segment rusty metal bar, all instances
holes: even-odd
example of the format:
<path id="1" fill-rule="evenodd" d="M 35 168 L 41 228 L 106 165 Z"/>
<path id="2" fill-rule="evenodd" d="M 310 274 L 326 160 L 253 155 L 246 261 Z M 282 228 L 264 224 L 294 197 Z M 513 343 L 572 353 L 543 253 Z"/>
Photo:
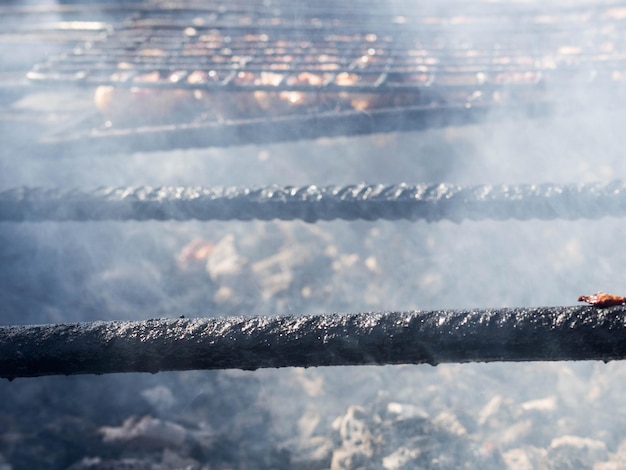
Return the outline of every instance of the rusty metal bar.
<path id="1" fill-rule="evenodd" d="M 426 364 L 508 361 L 615 360 L 626 359 L 626 306 L 603 309 L 582 307 L 565 307 L 447 310 L 301 316 L 161 319 L 133 322 L 118 321 L 31 326 L 0 326 L 0 377 L 9 379 L 59 374 L 100 374 L 122 372 L 151 372 L 200 369 L 243 369 L 353 365 Z"/>
<path id="2" fill-rule="evenodd" d="M 273 186 L 253 188 L 150 187 L 105 188 L 94 190 L 45 189 L 24 187 L 0 191 L 0 221 L 47 221 L 158 220 L 270 220 L 274 219 L 314 221 L 339 219 L 348 220 L 400 220 L 453 221 L 494 219 L 499 220 L 515 219 L 522 220 L 535 218 L 545 220 L 590 218 L 626 216 L 626 182 L 615 181 L 610 183 L 568 185 L 552 184 L 528 185 L 488 185 L 465 187 L 447 184 L 430 185 L 422 184 L 371 185 L 360 184 L 341 187 L 291 186 L 283 187 Z"/>

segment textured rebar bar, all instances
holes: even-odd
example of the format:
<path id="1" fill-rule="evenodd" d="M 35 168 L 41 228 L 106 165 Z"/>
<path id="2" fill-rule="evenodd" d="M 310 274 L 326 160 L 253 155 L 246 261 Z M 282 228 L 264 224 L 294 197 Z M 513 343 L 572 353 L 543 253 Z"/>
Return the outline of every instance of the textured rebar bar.
<path id="1" fill-rule="evenodd" d="M 299 219 L 309 222 L 338 219 L 351 220 L 397 220 L 401 219 L 435 221 L 446 219 L 454 221 L 493 219 L 571 219 L 626 215 L 626 182 L 617 181 L 606 184 L 602 183 L 573 185 L 544 184 L 536 185 L 512 185 L 461 187 L 448 184 L 431 185 L 419 184 L 374 185 L 360 184 L 341 187 L 319 187 L 315 186 L 243 188 L 159 187 L 104 188 L 93 190 L 48 189 L 23 187 L 0 191 L 0 221 L 192 220 L 268 220 L 275 219 L 290 220 Z"/>
<path id="2" fill-rule="evenodd" d="M 405 364 L 429 364 L 503 361 L 612 360 L 626 359 L 626 307 L 599 309 L 591 307 L 551 307 L 537 308 L 454 310 L 272 317 L 248 317 L 150 320 L 137 322 L 105 322 L 28 326 L 0 326 L 0 377 L 8 378 L 63 374 L 99 374 L 119 372 L 150 372 L 201 369 L 253 369 L 270 367 Z"/>

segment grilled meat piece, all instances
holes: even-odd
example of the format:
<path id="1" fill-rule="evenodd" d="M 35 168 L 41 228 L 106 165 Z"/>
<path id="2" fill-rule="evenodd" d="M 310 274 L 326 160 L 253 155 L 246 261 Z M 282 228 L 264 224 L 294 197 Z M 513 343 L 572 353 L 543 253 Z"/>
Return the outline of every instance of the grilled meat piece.
<path id="1" fill-rule="evenodd" d="M 585 296 L 579 296 L 578 301 L 586 302 L 593 306 L 597 307 L 602 308 L 626 304 L 626 297 L 617 296 L 603 292 L 597 292 L 596 294 Z"/>

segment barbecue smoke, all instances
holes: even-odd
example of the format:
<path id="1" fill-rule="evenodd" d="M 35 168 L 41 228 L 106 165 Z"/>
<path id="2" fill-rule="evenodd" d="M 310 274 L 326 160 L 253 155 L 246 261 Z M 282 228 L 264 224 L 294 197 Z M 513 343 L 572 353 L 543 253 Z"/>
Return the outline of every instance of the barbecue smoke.
<path id="1" fill-rule="evenodd" d="M 620 392 L 626 370 L 622 363 L 546 363 L 341 367 L 247 371 L 223 371 L 20 379 L 0 382 L 1 405 L 0 462 L 12 468 L 105 468 L 105 462 L 128 459 L 158 468 L 294 468 L 482 468 L 607 468 L 624 463 L 623 397 Z M 613 217 L 591 220 L 443 222 L 209 222 L 130 222 L 0 223 L 0 324 L 26 324 L 97 320 L 319 313 L 494 307 L 572 306 L 579 295 L 603 290 L 624 296 L 622 221 Z M 27 186 L 95 188 L 101 186 L 243 186 L 374 183 L 530 184 L 605 181 L 626 178 L 624 112 L 617 105 L 615 85 L 576 81 L 566 87 L 546 82 L 545 96 L 556 99 L 548 114 L 532 118 L 496 110 L 482 123 L 417 131 L 222 148 L 143 152 L 130 147 L 114 153 L 91 147 L 82 154 L 19 155 L 20 141 L 7 127 L 0 130 L 12 144 L 0 152 L 0 189 Z M 497 23 L 490 22 L 481 31 L 481 48 L 500 39 Z M 576 2 L 533 4 L 539 17 L 573 6 Z M 41 110 L 50 96 L 68 91 L 41 89 L 29 103 Z M 0 108 L 13 113 L 24 97 Z M 496 6 L 504 13 L 528 2 Z M 393 16 L 402 17 L 402 5 L 392 2 Z M 534 39 L 528 48 L 542 47 Z"/>

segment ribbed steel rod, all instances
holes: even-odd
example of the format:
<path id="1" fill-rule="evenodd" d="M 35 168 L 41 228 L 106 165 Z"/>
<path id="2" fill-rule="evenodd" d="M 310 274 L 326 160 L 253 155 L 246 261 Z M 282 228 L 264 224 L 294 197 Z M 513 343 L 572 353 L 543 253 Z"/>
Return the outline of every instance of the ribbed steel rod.
<path id="1" fill-rule="evenodd" d="M 492 219 L 571 219 L 626 215 L 626 182 L 616 181 L 607 183 L 561 185 L 557 184 L 480 186 L 464 187 L 447 184 L 430 185 L 422 184 L 371 185 L 361 184 L 338 187 L 305 186 L 301 187 L 283 187 L 273 186 L 258 188 L 147 187 L 105 188 L 87 190 L 48 189 L 24 187 L 0 191 L 0 221 L 181 220 L 244 220 L 299 219 L 309 222 L 338 219 L 351 220 L 401 219 L 435 221 L 446 219 L 454 221 Z"/>
<path id="2" fill-rule="evenodd" d="M 588 307 L 529 308 L 425 311 L 303 316 L 166 319 L 131 322 L 101 322 L 32 326 L 0 326 L 0 377 L 7 378 L 39 376 L 57 374 L 99 374 L 119 372 L 148 372 L 201 369 L 253 369 L 270 367 L 405 364 L 429 364 L 504 361 L 613 360 L 626 359 L 626 306 L 603 309 Z"/>

